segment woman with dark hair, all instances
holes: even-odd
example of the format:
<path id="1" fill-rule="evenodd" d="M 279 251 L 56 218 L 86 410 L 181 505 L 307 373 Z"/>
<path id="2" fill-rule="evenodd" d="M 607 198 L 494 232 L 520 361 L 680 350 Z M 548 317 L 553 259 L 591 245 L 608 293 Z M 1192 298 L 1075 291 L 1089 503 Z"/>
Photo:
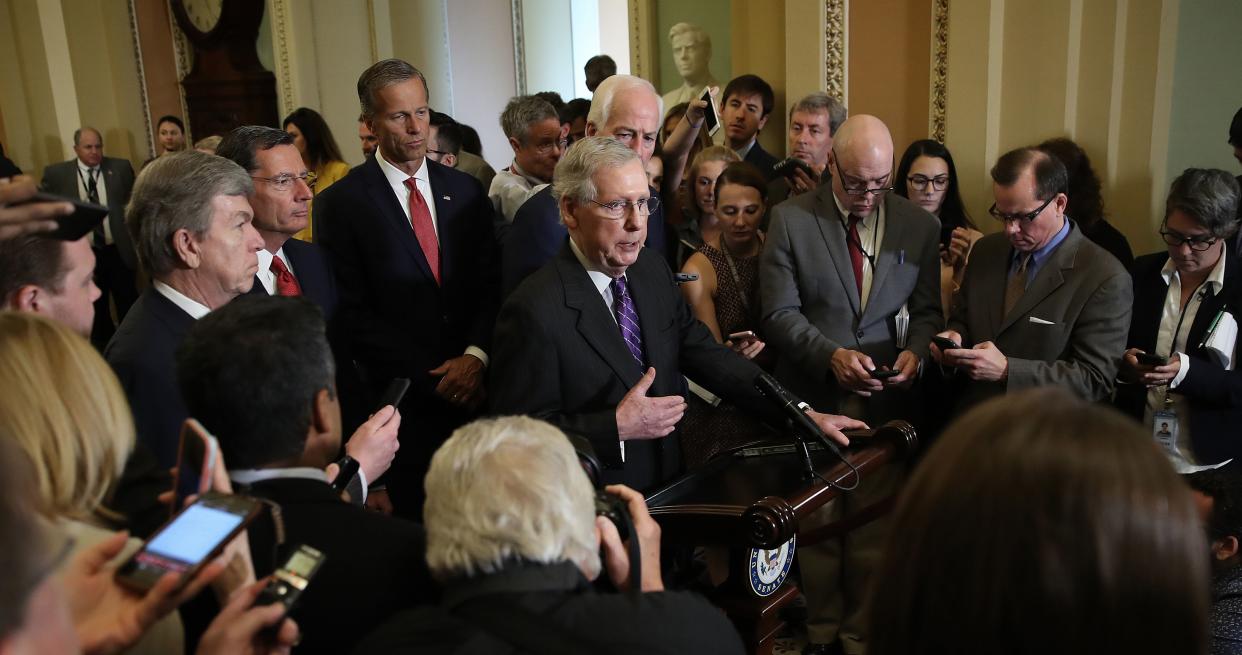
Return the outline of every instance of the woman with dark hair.
<path id="1" fill-rule="evenodd" d="M 896 193 L 913 201 L 941 220 L 941 239 L 940 244 L 942 309 L 947 318 L 951 307 L 953 296 L 960 286 L 969 254 L 976 240 L 982 236 L 966 211 L 960 195 L 958 175 L 950 151 L 942 144 L 930 138 L 913 142 L 902 156 L 894 181 Z"/>
<path id="2" fill-rule="evenodd" d="M 164 115 L 157 120 L 156 143 L 158 147 L 156 155 L 142 163 L 142 168 L 158 157 L 179 152 L 185 149 L 186 137 L 184 122 L 179 117 L 172 115 Z"/>
<path id="3" fill-rule="evenodd" d="M 1044 388 L 996 398 L 974 408 L 946 430 L 906 484 L 895 512 L 889 543 L 872 580 L 868 655 L 1014 655 L 1134 653 L 1206 653 L 1209 547 L 1189 489 L 1138 426 L 1122 415 L 1075 398 L 1059 388 Z"/>
<path id="4" fill-rule="evenodd" d="M 680 288 L 694 314 L 708 329 L 717 341 L 731 347 L 741 355 L 764 366 L 770 366 L 772 352 L 764 350 L 765 344 L 758 334 L 761 321 L 758 287 L 758 265 L 764 237 L 758 226 L 766 212 L 767 180 L 753 164 L 735 160 L 724 167 L 715 179 L 713 209 L 716 225 L 715 235 L 706 240 L 686 262 L 681 272 L 696 275 L 698 279 L 681 284 Z M 737 409 L 727 405 L 711 408 L 691 403 L 688 407 L 686 424 L 683 428 L 683 444 L 688 464 L 700 463 L 721 450 L 753 440 L 763 433 L 762 427 Z"/>
<path id="5" fill-rule="evenodd" d="M 1101 182 L 1092 168 L 1087 154 L 1078 144 L 1067 138 L 1055 138 L 1042 142 L 1038 148 L 1061 161 L 1067 170 L 1068 178 L 1068 204 L 1064 213 L 1074 220 L 1086 237 L 1115 256 L 1127 270 L 1134 264 L 1134 256 L 1126 237 L 1106 220 L 1101 190 Z"/>
<path id="6" fill-rule="evenodd" d="M 1160 232 L 1168 251 L 1138 257 L 1132 269 L 1134 302 L 1127 349 L 1121 357 L 1116 405 L 1143 423 L 1177 466 L 1211 463 L 1242 457 L 1242 445 L 1235 436 L 1242 419 L 1242 375 L 1238 368 L 1236 339 L 1214 340 L 1210 336 L 1232 317 L 1242 310 L 1242 267 L 1227 247 L 1228 240 L 1238 233 L 1239 185 L 1232 175 L 1219 169 L 1189 169 L 1171 184 Z"/>
<path id="7" fill-rule="evenodd" d="M 302 156 L 303 162 L 315 176 L 313 191 L 317 195 L 347 174 L 350 168 L 343 158 L 329 127 L 319 113 L 305 106 L 297 109 L 284 119 L 282 126 L 285 131 L 294 137 L 294 144 Z M 298 239 L 310 242 L 313 238 L 313 206 L 308 212 L 308 222 L 306 228 L 294 235 Z"/>

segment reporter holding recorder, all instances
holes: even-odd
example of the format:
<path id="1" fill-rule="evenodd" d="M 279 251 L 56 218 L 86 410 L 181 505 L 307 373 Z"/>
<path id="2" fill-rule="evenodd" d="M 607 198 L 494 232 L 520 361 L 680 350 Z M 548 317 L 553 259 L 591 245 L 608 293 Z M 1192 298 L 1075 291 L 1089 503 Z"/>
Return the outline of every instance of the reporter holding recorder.
<path id="1" fill-rule="evenodd" d="M 1238 232 L 1239 185 L 1232 175 L 1220 170 L 1189 168 L 1171 184 L 1160 232 L 1168 251 L 1138 257 L 1132 272 L 1135 294 L 1127 347 L 1121 359 L 1116 405 L 1142 422 L 1177 466 L 1211 464 L 1242 456 L 1242 449 L 1232 437 L 1242 419 L 1242 375 L 1237 371 L 1236 316 L 1242 305 L 1242 267 L 1227 253 L 1226 241 Z"/>
<path id="2" fill-rule="evenodd" d="M 623 501 L 632 519 L 641 561 L 641 580 L 630 579 L 630 559 L 613 522 L 595 513 L 595 492 L 565 434 L 548 423 L 527 417 L 483 419 L 459 428 L 434 455 L 426 479 L 427 563 L 434 577 L 446 585 L 442 603 L 403 611 L 359 644 L 353 653 L 625 653 L 666 652 L 712 654 L 743 653 L 740 637 L 722 613 L 696 593 L 664 590 L 660 567 L 660 531 L 639 493 L 622 485 L 608 486 L 604 492 Z M 598 593 L 590 582 L 604 574 L 622 593 Z"/>

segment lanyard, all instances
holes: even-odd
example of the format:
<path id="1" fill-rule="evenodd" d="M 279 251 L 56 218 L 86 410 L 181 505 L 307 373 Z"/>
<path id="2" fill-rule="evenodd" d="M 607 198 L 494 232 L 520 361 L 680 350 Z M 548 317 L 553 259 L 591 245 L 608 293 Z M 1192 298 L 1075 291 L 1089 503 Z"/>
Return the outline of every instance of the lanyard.
<path id="1" fill-rule="evenodd" d="M 743 289 L 739 274 L 732 256 L 725 244 L 724 238 L 722 235 L 719 239 L 720 249 L 723 253 L 738 291 L 738 295 L 743 306 L 745 312 L 749 313 L 749 300 L 745 289 Z"/>
<path id="2" fill-rule="evenodd" d="M 1185 303 L 1181 309 L 1180 315 L 1170 342 L 1169 353 L 1166 357 L 1170 357 L 1175 350 L 1177 341 L 1187 313 L 1192 303 L 1198 302 L 1201 303 L 1206 292 L 1202 288 L 1207 284 L 1208 280 L 1204 280 L 1194 291 Z M 1173 403 L 1170 394 L 1169 386 L 1165 386 L 1164 400 L 1163 404 L 1167 410 Z M 1179 286 L 1180 284 L 1180 274 L 1179 276 Z"/>

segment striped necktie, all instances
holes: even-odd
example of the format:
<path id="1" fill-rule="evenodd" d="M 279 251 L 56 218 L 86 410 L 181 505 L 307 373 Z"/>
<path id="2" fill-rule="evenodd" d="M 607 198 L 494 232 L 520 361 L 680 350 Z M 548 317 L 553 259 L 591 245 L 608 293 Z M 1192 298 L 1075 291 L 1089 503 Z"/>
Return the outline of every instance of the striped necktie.
<path id="1" fill-rule="evenodd" d="M 610 285 L 614 300 L 613 307 L 622 336 L 630 353 L 636 361 L 640 369 L 644 366 L 644 357 L 642 341 L 642 334 L 632 297 L 630 296 L 627 280 L 623 276 L 614 279 Z"/>

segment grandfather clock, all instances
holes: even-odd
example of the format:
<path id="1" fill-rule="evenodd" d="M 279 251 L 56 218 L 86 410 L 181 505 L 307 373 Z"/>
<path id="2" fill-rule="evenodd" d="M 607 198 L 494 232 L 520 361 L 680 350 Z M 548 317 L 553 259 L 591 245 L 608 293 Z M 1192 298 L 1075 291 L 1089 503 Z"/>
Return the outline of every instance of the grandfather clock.
<path id="1" fill-rule="evenodd" d="M 181 82 L 185 92 L 191 134 L 197 139 L 212 135 L 223 135 L 235 127 L 247 124 L 276 126 L 279 120 L 275 76 L 264 68 L 258 59 L 256 41 L 266 3 L 261 0 L 170 0 L 173 15 L 195 51 L 192 69 Z"/>

